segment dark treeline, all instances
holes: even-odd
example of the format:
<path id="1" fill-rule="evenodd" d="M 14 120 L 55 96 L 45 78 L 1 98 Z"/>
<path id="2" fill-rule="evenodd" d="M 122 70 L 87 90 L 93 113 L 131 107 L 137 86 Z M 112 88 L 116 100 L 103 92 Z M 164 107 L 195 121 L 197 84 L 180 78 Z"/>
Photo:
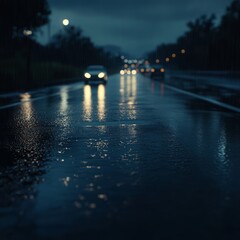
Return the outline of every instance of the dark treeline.
<path id="1" fill-rule="evenodd" d="M 92 42 L 90 38 L 84 36 L 81 29 L 77 27 L 73 26 L 67 26 L 54 36 L 49 44 L 46 48 L 47 52 L 46 57 L 54 61 L 60 61 L 63 63 L 84 68 L 91 64 L 102 64 L 107 67 L 110 71 L 112 70 L 121 64 L 120 57 L 114 57 L 107 53 L 101 48 L 95 46 Z"/>
<path id="2" fill-rule="evenodd" d="M 148 56 L 151 62 L 154 62 L 158 58 L 162 61 L 166 62 L 166 58 L 170 58 L 169 66 L 172 67 L 181 69 L 202 70 L 240 70 L 240 0 L 234 0 L 227 8 L 218 25 L 214 24 L 216 19 L 215 15 L 207 16 L 202 16 L 193 21 L 187 23 L 188 30 L 181 36 L 180 36 L 175 44 L 163 44 L 157 47 L 155 51 L 151 52 Z"/>
<path id="3" fill-rule="evenodd" d="M 49 24 L 51 12 L 47 0 L 0 0 L 0 26 L 1 30 L 0 39 L 0 75 L 1 83 L 0 91 L 17 90 L 17 89 L 37 87 L 58 83 L 66 79 L 74 78 L 78 78 L 82 76 L 83 69 L 92 64 L 104 64 L 111 72 L 121 64 L 120 58 L 112 56 L 101 48 L 94 45 L 90 38 L 84 36 L 80 28 L 73 26 L 64 26 L 56 35 L 52 36 L 48 45 L 44 46 L 37 42 L 36 36 L 42 26 Z"/>

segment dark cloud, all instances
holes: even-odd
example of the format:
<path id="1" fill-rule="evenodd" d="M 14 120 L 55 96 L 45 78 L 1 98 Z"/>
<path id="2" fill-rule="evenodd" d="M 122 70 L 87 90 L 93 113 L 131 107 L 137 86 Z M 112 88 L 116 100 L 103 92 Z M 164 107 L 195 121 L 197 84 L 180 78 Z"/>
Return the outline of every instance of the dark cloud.
<path id="1" fill-rule="evenodd" d="M 178 36 L 182 34 L 186 29 L 186 22 L 190 21 L 203 14 L 208 14 L 215 13 L 221 15 L 230 1 L 228 0 L 140 0 L 136 1 L 132 0 L 123 0 L 119 1 L 107 0 L 98 1 L 100 0 L 48 0 L 53 13 L 52 18 L 52 31 L 54 32 L 60 28 L 60 20 L 66 17 L 70 19 L 73 24 L 81 27 L 86 35 L 90 36 L 97 45 L 112 44 L 119 45 L 123 50 L 128 51 L 135 55 L 141 54 L 152 49 L 157 45 L 163 42 L 174 42 Z"/>

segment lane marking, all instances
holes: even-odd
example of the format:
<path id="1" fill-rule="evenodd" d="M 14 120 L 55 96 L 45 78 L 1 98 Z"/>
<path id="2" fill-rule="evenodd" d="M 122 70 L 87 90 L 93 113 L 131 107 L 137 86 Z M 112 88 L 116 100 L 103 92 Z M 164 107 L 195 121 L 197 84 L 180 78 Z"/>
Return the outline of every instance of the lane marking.
<path id="1" fill-rule="evenodd" d="M 0 105 L 0 110 L 2 110 L 6 109 L 11 108 L 22 105 L 23 104 L 26 102 L 32 102 L 44 99 L 48 97 L 51 97 L 61 95 L 61 88 L 63 87 L 60 87 L 60 91 L 59 92 L 48 95 L 47 93 L 47 95 L 34 98 L 30 98 L 29 100 L 21 101 L 5 105 L 1 106 Z M 82 84 L 78 87 L 76 87 L 72 89 L 70 88 L 69 87 L 68 92 L 71 92 L 76 91 L 83 88 L 83 84 Z M 38 93 L 36 92 L 38 91 L 34 92 L 34 93 Z M 20 93 L 19 96 L 21 95 Z M 30 91 L 29 93 L 31 93 Z"/>
<path id="2" fill-rule="evenodd" d="M 213 104 L 221 107 L 235 112 L 240 113 L 240 108 L 235 107 L 231 105 L 224 103 L 221 102 L 216 100 L 193 93 L 177 88 L 171 86 L 166 84 L 165 86 L 169 89 L 179 93 L 183 94 L 199 99 Z"/>

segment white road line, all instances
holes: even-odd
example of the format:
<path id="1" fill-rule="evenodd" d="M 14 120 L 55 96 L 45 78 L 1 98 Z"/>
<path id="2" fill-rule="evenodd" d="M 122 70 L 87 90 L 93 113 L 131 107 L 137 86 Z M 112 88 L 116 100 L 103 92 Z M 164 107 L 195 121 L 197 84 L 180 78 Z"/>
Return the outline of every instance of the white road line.
<path id="1" fill-rule="evenodd" d="M 167 88 L 176 92 L 183 94 L 199 99 L 216 105 L 221 107 L 235 112 L 240 113 L 240 108 L 238 108 L 228 104 L 220 102 L 216 100 L 193 93 L 173 87 L 169 85 L 166 85 L 166 89 Z"/>
<path id="2" fill-rule="evenodd" d="M 0 106 L 0 110 L 2 110 L 15 107 L 18 106 L 19 106 L 26 102 L 32 102 L 44 99 L 48 97 L 50 97 L 57 96 L 61 94 L 61 91 L 58 92 L 53 94 L 48 95 L 48 94 L 44 96 L 33 98 L 28 99 L 30 100 L 16 102 L 16 103 L 9 104 L 2 106 Z M 84 87 L 83 86 L 82 84 L 80 87 L 72 89 L 68 89 L 69 92 L 72 92 L 80 89 Z"/>

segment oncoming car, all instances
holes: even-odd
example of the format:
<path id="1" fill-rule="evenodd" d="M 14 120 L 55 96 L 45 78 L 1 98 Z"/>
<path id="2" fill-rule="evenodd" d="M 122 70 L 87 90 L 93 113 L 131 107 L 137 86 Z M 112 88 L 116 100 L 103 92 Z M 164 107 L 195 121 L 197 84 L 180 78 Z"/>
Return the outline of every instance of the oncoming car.
<path id="1" fill-rule="evenodd" d="M 105 67 L 101 65 L 90 65 L 86 70 L 84 74 L 84 82 L 87 83 L 98 83 L 100 82 L 105 84 L 106 83 L 107 83 L 108 78 L 107 71 Z"/>
<path id="2" fill-rule="evenodd" d="M 150 71 L 150 77 L 153 79 L 160 79 L 158 78 L 164 79 L 165 75 L 165 68 L 161 65 L 157 64 L 159 65 L 152 65 Z"/>
<path id="3" fill-rule="evenodd" d="M 126 75 L 124 74 L 131 75 L 136 75 L 137 73 L 137 69 L 135 68 L 127 68 L 129 69 L 125 69 L 120 71 L 120 75 Z"/>

